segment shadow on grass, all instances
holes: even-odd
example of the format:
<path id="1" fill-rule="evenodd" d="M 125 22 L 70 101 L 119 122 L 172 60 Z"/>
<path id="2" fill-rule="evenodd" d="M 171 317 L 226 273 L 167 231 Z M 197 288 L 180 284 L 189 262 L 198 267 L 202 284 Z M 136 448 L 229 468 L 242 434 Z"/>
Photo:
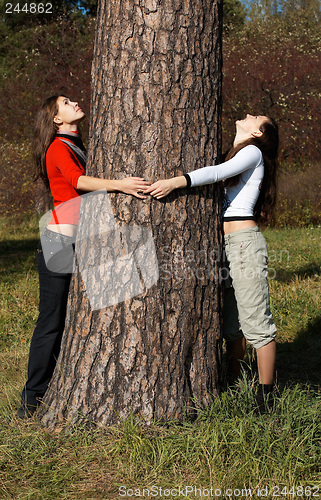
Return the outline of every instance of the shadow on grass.
<path id="1" fill-rule="evenodd" d="M 290 283 L 293 279 L 298 278 L 305 279 L 303 278 L 313 277 L 316 275 L 320 275 L 321 271 L 321 265 L 316 262 L 311 262 L 309 264 L 294 271 L 290 270 L 282 269 L 278 269 L 275 280 L 285 283 Z"/>
<path id="2" fill-rule="evenodd" d="M 36 251 L 39 240 L 37 239 L 26 239 L 24 240 L 9 240 L 0 242 L 0 274 L 5 276 L 27 272 L 30 268 L 36 268 Z"/>
<path id="3" fill-rule="evenodd" d="M 36 249 L 39 241 L 39 239 L 33 238 L 28 239 L 14 240 L 4 240 L 0 242 L 0 250 L 1 254 L 7 253 L 9 257 L 11 254 L 20 253 L 31 252 Z"/>
<path id="4" fill-rule="evenodd" d="M 308 386 L 314 391 L 321 390 L 321 315 L 311 320 L 306 328 L 299 331 L 294 341 L 288 341 L 277 344 L 276 367 L 276 381 L 280 391 L 286 387 L 298 384 L 304 386 Z M 249 379 L 257 378 L 258 370 L 255 352 L 254 349 L 248 346 L 246 355 L 243 363 L 243 367 Z M 226 354 L 224 352 L 222 366 L 222 389 L 226 390 L 227 385 L 226 374 Z"/>
<path id="5" fill-rule="evenodd" d="M 313 386 L 321 386 L 321 316 L 319 316 L 310 321 L 307 327 L 299 331 L 294 341 L 288 341 L 277 345 L 277 356 L 276 367 L 278 380 L 282 385 L 288 382 L 307 384 Z"/>
<path id="6" fill-rule="evenodd" d="M 321 315 L 312 320 L 306 328 L 299 331 L 294 341 L 288 341 L 277 344 L 276 367 L 276 381 L 280 390 L 286 386 L 298 384 L 308 386 L 313 390 L 320 390 L 321 386 Z M 243 365 L 245 371 L 251 380 L 258 372 L 256 357 L 254 349 L 248 346 L 246 356 Z M 223 376 L 226 368 L 226 353 L 223 357 Z M 223 382 L 223 388 L 227 385 Z"/>
<path id="7" fill-rule="evenodd" d="M 291 385 L 300 384 L 309 386 L 313 390 L 321 390 L 321 314 L 310 320 L 305 328 L 298 331 L 294 339 L 280 342 L 276 337 L 277 344 L 276 367 L 276 381 L 280 388 Z M 291 283 L 298 277 L 305 278 L 312 277 L 316 274 L 320 274 L 320 267 L 313 262 L 306 266 L 298 269 L 294 272 L 290 272 L 284 271 L 283 279 L 277 278 L 280 281 Z M 255 350 L 247 343 L 247 349 L 243 367 L 250 379 L 257 376 L 258 370 Z M 227 383 L 226 378 L 226 365 L 227 363 L 226 354 L 224 352 L 222 366 L 222 387 L 225 388 Z"/>

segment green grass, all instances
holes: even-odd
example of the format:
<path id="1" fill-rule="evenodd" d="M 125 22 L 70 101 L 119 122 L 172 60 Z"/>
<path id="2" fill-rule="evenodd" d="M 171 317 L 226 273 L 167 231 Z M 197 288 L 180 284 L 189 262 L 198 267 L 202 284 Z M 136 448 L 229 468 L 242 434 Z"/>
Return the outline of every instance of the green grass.
<path id="1" fill-rule="evenodd" d="M 321 384 L 321 292 L 320 288 L 321 278 L 321 228 L 307 228 L 303 229 L 269 230 L 265 232 L 268 245 L 270 258 L 276 258 L 276 261 L 270 262 L 270 269 L 275 268 L 276 278 L 270 280 L 271 303 L 275 322 L 278 328 L 278 347 L 277 370 L 279 378 L 283 381 L 292 381 L 313 384 Z M 273 276 L 274 272 L 269 272 Z"/>
<path id="2" fill-rule="evenodd" d="M 202 498 L 183 489 L 188 486 L 211 490 L 220 489 L 223 494 L 214 498 L 249 498 L 244 489 L 251 489 L 253 498 L 318 498 L 314 494 L 321 496 L 321 393 L 320 388 L 321 344 L 321 296 L 320 292 L 321 228 L 270 230 L 265 231 L 270 253 L 270 285 L 273 314 L 278 327 L 277 376 L 279 386 L 274 409 L 270 414 L 256 416 L 252 409 L 255 365 L 252 349 L 249 348 L 243 376 L 237 387 L 223 392 L 210 407 L 201 411 L 196 422 L 169 423 L 165 426 L 156 422 L 147 427 L 139 419 L 131 418 L 110 429 L 93 426 L 69 428 L 66 432 L 49 433 L 35 420 L 25 423 L 18 420 L 15 413 L 26 371 L 28 346 L 37 315 L 38 298 L 35 253 L 38 238 L 36 220 L 18 223 L 0 220 L 1 318 L 0 343 L 0 381 L 2 389 L 0 403 L 0 499 L 79 500 L 129 498 L 173 498 L 180 486 L 185 493 L 174 498 Z M 267 488 L 268 496 L 258 496 L 258 489 Z M 229 496 L 223 493 L 228 488 L 240 490 Z M 143 496 L 143 488 L 150 489 L 154 496 Z M 320 487 L 309 493 L 309 486 Z M 163 490 L 167 488 L 175 490 L 171 493 Z M 119 495 L 129 489 L 128 495 Z"/>

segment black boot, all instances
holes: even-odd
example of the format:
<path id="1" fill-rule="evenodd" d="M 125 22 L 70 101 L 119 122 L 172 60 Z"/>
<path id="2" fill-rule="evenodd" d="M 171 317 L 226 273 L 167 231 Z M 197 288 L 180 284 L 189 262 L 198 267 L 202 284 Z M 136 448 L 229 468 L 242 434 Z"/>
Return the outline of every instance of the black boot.
<path id="1" fill-rule="evenodd" d="M 38 406 L 31 405 L 25 404 L 21 404 L 20 408 L 17 411 L 17 416 L 21 419 L 26 420 L 32 417 L 36 411 L 38 407 Z"/>
<path id="2" fill-rule="evenodd" d="M 272 394 L 273 390 L 273 384 L 260 384 L 258 388 L 257 393 L 255 397 L 255 404 L 254 409 L 257 414 L 263 414 L 269 412 L 273 405 L 273 398 Z"/>

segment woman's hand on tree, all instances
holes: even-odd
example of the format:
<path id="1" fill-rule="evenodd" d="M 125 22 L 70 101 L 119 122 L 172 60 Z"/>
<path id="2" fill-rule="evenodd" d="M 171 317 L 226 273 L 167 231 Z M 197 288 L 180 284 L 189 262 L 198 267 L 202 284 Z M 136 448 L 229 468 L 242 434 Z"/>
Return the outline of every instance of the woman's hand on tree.
<path id="1" fill-rule="evenodd" d="M 120 191 L 126 194 L 132 195 L 138 198 L 143 199 L 148 198 L 143 194 L 147 191 L 145 190 L 152 184 L 142 178 L 136 177 L 129 177 L 117 181 L 119 187 L 119 191 Z"/>
<path id="2" fill-rule="evenodd" d="M 185 176 L 173 177 L 175 178 L 162 180 L 157 181 L 144 190 L 144 193 L 148 193 L 155 198 L 158 199 L 165 197 L 173 191 L 173 190 L 183 188 L 187 186 L 187 182 Z"/>

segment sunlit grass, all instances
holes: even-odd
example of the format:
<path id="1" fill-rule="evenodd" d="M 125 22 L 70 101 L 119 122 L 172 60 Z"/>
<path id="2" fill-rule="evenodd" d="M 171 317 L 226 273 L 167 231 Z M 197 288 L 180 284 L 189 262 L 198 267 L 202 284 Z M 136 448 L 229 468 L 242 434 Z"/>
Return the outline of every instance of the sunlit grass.
<path id="1" fill-rule="evenodd" d="M 284 382 L 288 380 L 317 384 L 321 384 L 320 362 L 321 342 L 321 228 L 306 228 L 302 229 L 270 230 L 265 232 L 271 258 L 277 256 L 276 260 L 270 262 L 270 268 L 275 268 L 276 278 L 270 280 L 271 306 L 276 324 L 278 328 L 278 349 L 277 370 L 279 376 Z"/>
<path id="2" fill-rule="evenodd" d="M 320 324 L 321 308 L 320 279 L 321 247 L 321 228 L 290 230 L 268 230 L 264 232 L 270 251 L 270 266 L 276 273 L 270 284 L 272 309 L 278 329 L 278 349 L 277 372 L 279 388 L 276 394 L 274 411 L 265 415 L 256 415 L 253 409 L 253 394 L 255 366 L 250 348 L 242 380 L 235 388 L 223 391 L 211 406 L 199 412 L 197 421 L 191 422 L 146 425 L 134 416 L 112 428 L 103 428 L 92 425 L 70 428 L 60 433 L 49 433 L 35 420 L 25 423 L 17 419 L 16 413 L 20 392 L 25 379 L 29 341 L 37 318 L 38 284 L 35 257 L 38 236 L 36 221 L 23 221 L 19 226 L 0 220 L 0 243 L 4 251 L 1 255 L 1 292 L 0 381 L 2 389 L 0 403 L 0 499 L 41 499 L 78 500 L 130 498 L 119 494 L 131 490 L 133 499 L 143 488 L 155 491 L 184 488 L 193 486 L 204 490 L 212 488 L 223 493 L 228 488 L 242 490 L 251 488 L 252 498 L 257 498 L 258 489 L 267 488 L 269 499 L 276 492 L 275 487 L 283 488 L 282 498 L 297 498 L 292 493 L 298 488 L 320 487 L 311 492 L 321 494 L 321 394 L 320 390 L 321 332 Z M 187 493 L 175 497 L 193 499 L 195 494 Z M 301 498 L 314 498 L 304 493 Z M 228 496 L 224 498 L 237 498 L 241 495 Z"/>

